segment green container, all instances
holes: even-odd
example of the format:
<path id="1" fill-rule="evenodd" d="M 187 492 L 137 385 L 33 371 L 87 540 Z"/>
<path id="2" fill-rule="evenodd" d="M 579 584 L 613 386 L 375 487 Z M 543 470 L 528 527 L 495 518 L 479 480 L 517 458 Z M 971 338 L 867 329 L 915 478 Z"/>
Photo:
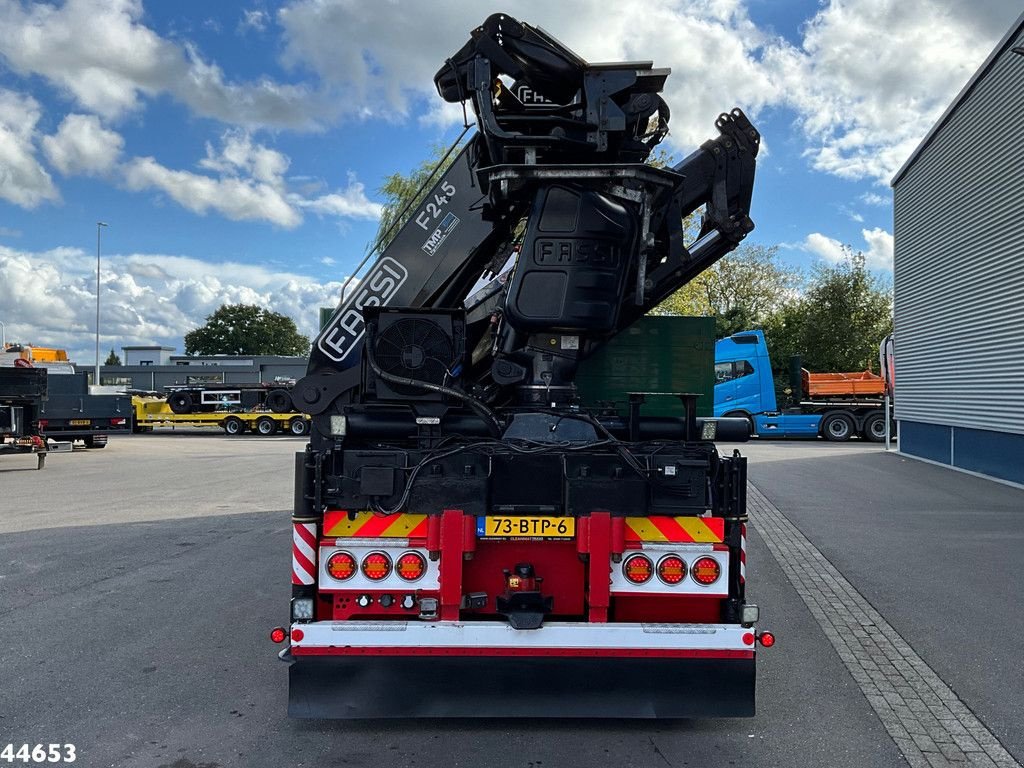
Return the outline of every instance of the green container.
<path id="1" fill-rule="evenodd" d="M 715 322 L 713 318 L 691 317 L 647 316 L 642 318 L 617 336 L 580 365 L 576 380 L 584 407 L 594 408 L 603 402 L 614 402 L 618 413 L 626 415 L 627 392 L 681 392 L 698 394 L 697 415 L 711 417 L 713 413 Z M 678 398 L 666 395 L 648 395 L 640 413 L 652 416 L 682 416 L 684 411 Z"/>

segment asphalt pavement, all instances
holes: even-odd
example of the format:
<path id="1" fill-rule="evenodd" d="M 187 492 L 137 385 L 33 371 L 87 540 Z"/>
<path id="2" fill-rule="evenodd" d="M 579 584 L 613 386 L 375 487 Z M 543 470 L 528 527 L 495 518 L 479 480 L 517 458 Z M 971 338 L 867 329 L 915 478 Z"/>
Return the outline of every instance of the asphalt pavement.
<path id="1" fill-rule="evenodd" d="M 52 456 L 41 473 L 29 456 L 0 459 L 0 743 L 74 743 L 79 765 L 208 768 L 228 766 L 619 766 L 894 766 L 906 764 L 892 739 L 752 522 L 748 554 L 750 597 L 763 607 L 763 626 L 779 634 L 777 647 L 759 653 L 758 716 L 744 720 L 670 721 L 487 720 L 334 722 L 289 720 L 286 716 L 287 671 L 267 637 L 269 627 L 285 623 L 289 588 L 292 453 L 303 445 L 295 438 L 160 433 L 113 439 L 107 449 Z M 749 444 L 753 480 L 965 699 L 1019 759 L 1023 755 L 1012 724 L 1024 699 L 1017 668 L 1008 668 L 1012 639 L 1004 635 L 1020 617 L 1009 617 L 1020 575 L 1012 516 L 1024 493 L 983 481 L 972 496 L 994 489 L 1003 506 L 967 520 L 935 501 L 903 510 L 877 503 L 878 492 L 892 485 L 923 482 L 933 495 L 964 488 L 963 476 L 881 454 L 876 447 L 815 444 Z M 934 510 L 969 548 L 937 534 L 910 539 Z M 990 571 L 973 572 L 975 554 L 1002 578 L 977 586 Z M 1002 673 L 978 673 L 998 650 Z M 1000 620 L 984 612 L 1002 596 Z M 841 489 L 835 478 L 860 473 Z"/>

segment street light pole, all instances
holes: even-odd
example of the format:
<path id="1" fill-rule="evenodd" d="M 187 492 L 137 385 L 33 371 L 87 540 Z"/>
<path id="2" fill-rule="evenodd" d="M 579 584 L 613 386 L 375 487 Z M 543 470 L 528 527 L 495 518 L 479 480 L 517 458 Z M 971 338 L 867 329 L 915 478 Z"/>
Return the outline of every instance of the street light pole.
<path id="1" fill-rule="evenodd" d="M 97 258 L 96 277 L 97 284 L 96 291 L 96 336 L 95 359 L 94 385 L 100 385 L 100 240 L 102 228 L 109 225 L 99 221 L 97 223 L 97 245 L 96 254 Z"/>

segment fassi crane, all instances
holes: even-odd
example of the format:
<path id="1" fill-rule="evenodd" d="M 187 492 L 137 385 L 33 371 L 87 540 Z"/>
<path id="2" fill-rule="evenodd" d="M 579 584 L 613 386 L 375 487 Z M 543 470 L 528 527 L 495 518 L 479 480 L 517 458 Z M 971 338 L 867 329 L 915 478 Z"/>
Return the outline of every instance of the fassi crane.
<path id="1" fill-rule="evenodd" d="M 732 249 L 754 228 L 749 213 L 759 135 L 739 109 L 718 116 L 719 135 L 669 170 L 643 162 L 668 132 L 669 109 L 659 94 L 670 71 L 645 62 L 590 64 L 543 31 L 499 13 L 486 20 L 434 76 L 442 99 L 472 104 L 479 129 L 356 285 L 315 340 L 307 376 L 294 387 L 293 400 L 314 418 L 309 448 L 296 459 L 291 627 L 287 634 L 292 714 L 303 716 L 461 715 L 498 714 L 484 706 L 473 678 L 482 670 L 497 677 L 501 715 L 523 704 L 528 715 L 694 716 L 753 713 L 755 607 L 745 604 L 745 459 L 719 456 L 712 439 L 747 425 L 696 420 L 694 398 L 683 395 L 683 418 L 642 416 L 643 394 L 633 394 L 626 413 L 590 412 L 579 404 L 574 379 L 579 362 Z M 612 662 L 611 689 L 643 673 L 643 695 L 609 704 L 588 695 L 573 708 L 563 697 L 546 697 L 541 678 L 561 690 L 602 678 Z M 684 243 L 683 218 L 703 207 L 697 239 Z M 679 697 L 678 689 L 700 683 L 713 687 L 710 698 Z M 385 689 L 398 673 L 408 694 L 399 706 Z M 652 622 L 666 627 L 657 638 L 647 631 Z"/>

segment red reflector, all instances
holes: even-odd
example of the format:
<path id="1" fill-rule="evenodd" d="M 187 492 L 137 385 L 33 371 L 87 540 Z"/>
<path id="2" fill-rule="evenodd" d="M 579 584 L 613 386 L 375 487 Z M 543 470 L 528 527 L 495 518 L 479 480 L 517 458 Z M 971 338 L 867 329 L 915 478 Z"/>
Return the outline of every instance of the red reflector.
<path id="1" fill-rule="evenodd" d="M 335 553 L 327 560 L 326 569 L 329 575 L 336 580 L 343 581 L 352 577 L 356 571 L 356 562 L 352 555 L 344 551 Z"/>
<path id="2" fill-rule="evenodd" d="M 650 580 L 653 574 L 654 568 L 652 561 L 646 555 L 638 554 L 628 558 L 623 565 L 623 573 L 627 580 L 634 584 L 643 584 Z"/>
<path id="3" fill-rule="evenodd" d="M 392 567 L 392 562 L 389 556 L 382 552 L 373 552 L 365 556 L 362 562 L 362 572 L 365 577 L 373 581 L 379 581 L 385 578 L 391 573 Z"/>
<path id="4" fill-rule="evenodd" d="M 293 642 L 301 642 L 304 638 L 304 632 L 300 629 L 297 628 L 292 630 L 291 634 L 291 638 Z"/>
<path id="5" fill-rule="evenodd" d="M 409 581 L 413 581 L 417 580 L 423 576 L 426 569 L 426 562 L 422 555 L 416 552 L 406 552 L 397 559 L 396 566 L 396 573 L 404 580 Z"/>
<path id="6" fill-rule="evenodd" d="M 746 632 L 742 637 L 742 642 L 746 645 L 753 645 L 755 641 L 755 635 L 751 632 Z"/>
<path id="7" fill-rule="evenodd" d="M 775 637 L 773 633 L 769 632 L 763 632 L 759 634 L 758 639 L 762 646 L 766 648 L 772 647 L 775 643 Z"/>
<path id="8" fill-rule="evenodd" d="M 698 583 L 705 586 L 710 585 L 717 581 L 721 574 L 721 568 L 717 560 L 709 557 L 701 557 L 692 564 L 691 571 L 691 577 Z"/>
<path id="9" fill-rule="evenodd" d="M 270 637 L 273 643 L 280 644 L 286 639 L 287 635 L 286 630 L 281 627 L 277 627 L 271 630 Z"/>
<path id="10" fill-rule="evenodd" d="M 660 560 L 658 564 L 657 571 L 659 579 L 666 584 L 673 585 L 680 583 L 685 578 L 687 568 L 685 562 L 679 557 L 675 555 L 667 555 Z"/>

